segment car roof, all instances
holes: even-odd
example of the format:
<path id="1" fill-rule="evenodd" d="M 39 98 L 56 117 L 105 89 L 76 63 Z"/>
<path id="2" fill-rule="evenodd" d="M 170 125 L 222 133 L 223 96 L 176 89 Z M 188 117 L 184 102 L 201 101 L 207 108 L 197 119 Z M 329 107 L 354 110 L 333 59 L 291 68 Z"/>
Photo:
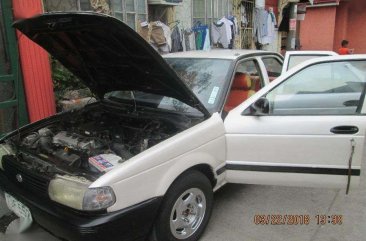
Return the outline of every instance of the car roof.
<path id="1" fill-rule="evenodd" d="M 240 49 L 236 50 L 236 49 L 231 50 L 225 49 L 213 49 L 211 50 L 207 50 L 209 51 L 204 50 L 180 52 L 167 54 L 162 57 L 167 58 L 209 58 L 226 59 L 235 60 L 243 56 L 262 55 L 279 55 L 278 53 L 274 52 L 258 50 L 244 50 Z"/>
<path id="2" fill-rule="evenodd" d="M 322 55 L 335 56 L 339 55 L 336 52 L 332 51 L 328 51 L 308 50 L 301 50 L 299 51 L 286 51 L 286 55 L 290 55 L 288 54 L 295 55 Z"/>

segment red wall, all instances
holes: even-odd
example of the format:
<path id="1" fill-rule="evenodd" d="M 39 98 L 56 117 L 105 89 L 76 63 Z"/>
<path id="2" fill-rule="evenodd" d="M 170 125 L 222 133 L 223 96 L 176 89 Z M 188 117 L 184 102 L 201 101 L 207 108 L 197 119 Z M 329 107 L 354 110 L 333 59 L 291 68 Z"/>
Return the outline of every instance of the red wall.
<path id="1" fill-rule="evenodd" d="M 306 16 L 304 21 L 300 21 L 300 39 L 302 47 L 302 50 L 333 50 L 334 33 L 335 29 L 336 7 L 323 7 L 321 8 L 307 8 Z"/>
<path id="2" fill-rule="evenodd" d="M 347 28 L 348 24 L 349 8 L 349 2 L 341 2 L 339 6 L 337 7 L 336 20 L 336 25 L 334 41 L 333 46 L 334 51 L 338 51 L 338 50 L 341 46 L 341 42 L 342 40 L 347 38 Z"/>
<path id="3" fill-rule="evenodd" d="M 47 52 L 33 42 L 24 35 L 17 31 L 21 66 L 24 82 L 26 99 L 30 122 L 33 122 L 49 116 L 56 113 L 55 104 L 49 59 Z M 42 0 L 13 0 L 13 10 L 15 19 L 27 18 L 39 13 L 43 12 Z"/>
<path id="4" fill-rule="evenodd" d="M 356 54 L 366 54 L 366 0 L 353 0 L 349 2 L 349 12 L 348 17 L 347 34 L 346 39 L 348 39 L 350 43 L 349 46 L 350 48 L 354 48 Z"/>
<path id="5" fill-rule="evenodd" d="M 339 6 L 328 7 L 307 8 L 306 16 L 304 21 L 301 21 L 300 34 L 300 39 L 302 47 L 302 50 L 329 50 L 338 51 L 340 44 L 343 39 L 346 39 L 350 41 L 349 47 L 355 49 L 355 53 L 360 54 L 366 54 L 366 43 L 365 45 L 366 37 L 366 0 L 353 0 L 351 1 L 340 1 Z"/>
<path id="6" fill-rule="evenodd" d="M 276 16 L 278 16 L 278 0 L 266 0 L 265 3 L 265 8 L 268 9 L 269 7 L 273 7 L 275 15 Z M 278 19 L 277 20 L 278 22 Z"/>

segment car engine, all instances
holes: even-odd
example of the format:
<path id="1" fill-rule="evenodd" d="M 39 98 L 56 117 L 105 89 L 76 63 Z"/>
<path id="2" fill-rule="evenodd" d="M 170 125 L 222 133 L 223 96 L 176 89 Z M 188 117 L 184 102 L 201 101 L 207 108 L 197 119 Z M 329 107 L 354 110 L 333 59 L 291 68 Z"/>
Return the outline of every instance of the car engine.
<path id="1" fill-rule="evenodd" d="M 41 128 L 23 135 L 18 144 L 21 157 L 23 161 L 34 167 L 34 159 L 39 159 L 36 163 L 47 163 L 43 165 L 37 165 L 38 171 L 47 172 L 51 163 L 57 170 L 61 169 L 70 174 L 99 176 L 111 168 L 107 166 L 100 166 L 106 162 L 117 164 L 123 162 L 179 132 L 187 128 L 191 123 L 190 119 L 186 118 L 177 119 L 141 114 L 136 115 L 118 114 L 115 110 L 103 109 L 97 106 L 90 109 L 64 115 L 60 119 Z"/>

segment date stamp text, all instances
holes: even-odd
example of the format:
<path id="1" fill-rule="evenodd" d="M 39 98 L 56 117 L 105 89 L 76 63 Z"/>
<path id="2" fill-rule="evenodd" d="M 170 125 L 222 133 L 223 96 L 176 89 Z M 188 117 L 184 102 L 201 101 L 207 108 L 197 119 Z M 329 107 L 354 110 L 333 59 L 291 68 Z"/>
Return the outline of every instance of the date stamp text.
<path id="1" fill-rule="evenodd" d="M 313 215 L 305 214 L 258 214 L 254 216 L 254 224 L 259 225 L 309 225 L 310 223 L 314 223 L 318 225 L 324 225 L 328 224 L 333 225 L 343 225 L 343 215 L 335 214 L 330 215 L 322 214 Z"/>

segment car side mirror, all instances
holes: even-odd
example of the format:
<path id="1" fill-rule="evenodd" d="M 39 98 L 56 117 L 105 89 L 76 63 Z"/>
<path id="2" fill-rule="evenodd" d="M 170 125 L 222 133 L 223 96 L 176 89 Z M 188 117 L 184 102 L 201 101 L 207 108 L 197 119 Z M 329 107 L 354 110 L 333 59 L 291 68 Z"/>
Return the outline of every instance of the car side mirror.
<path id="1" fill-rule="evenodd" d="M 265 97 L 261 97 L 253 103 L 250 107 L 250 111 L 252 115 L 261 116 L 270 114 L 269 113 L 269 102 L 267 98 Z"/>

